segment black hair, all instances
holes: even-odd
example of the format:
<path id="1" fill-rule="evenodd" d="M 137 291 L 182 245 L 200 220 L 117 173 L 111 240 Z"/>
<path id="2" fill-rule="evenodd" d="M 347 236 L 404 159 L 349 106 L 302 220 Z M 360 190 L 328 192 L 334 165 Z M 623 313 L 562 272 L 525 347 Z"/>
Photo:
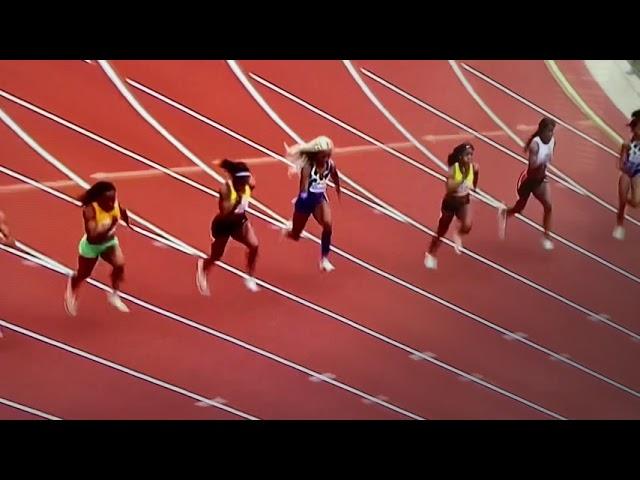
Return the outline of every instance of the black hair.
<path id="1" fill-rule="evenodd" d="M 640 109 L 639 109 L 632 112 L 631 117 L 633 119 L 640 119 Z"/>
<path id="2" fill-rule="evenodd" d="M 540 121 L 538 125 L 537 129 L 530 137 L 526 143 L 524 147 L 524 152 L 528 152 L 533 139 L 541 134 L 543 130 L 550 126 L 555 128 L 556 124 L 555 120 L 548 117 L 543 117 Z"/>
<path id="3" fill-rule="evenodd" d="M 250 172 L 250 170 L 246 163 L 242 162 L 227 160 L 229 159 L 225 159 L 220 162 L 220 168 L 226 171 L 229 175 L 234 176 L 239 173 L 246 172 Z"/>
<path id="4" fill-rule="evenodd" d="M 463 143 L 456 146 L 453 151 L 449 154 L 447 158 L 447 162 L 450 167 L 459 161 L 462 156 L 467 149 L 476 150 L 471 143 Z"/>
<path id="5" fill-rule="evenodd" d="M 78 197 L 78 199 L 84 207 L 96 201 L 105 194 L 111 191 L 115 192 L 116 190 L 115 186 L 113 183 L 105 181 L 99 181 L 93 185 Z"/>
<path id="6" fill-rule="evenodd" d="M 628 125 L 632 131 L 633 130 L 634 130 L 640 121 L 640 112 L 639 115 L 635 117 L 634 116 Z"/>

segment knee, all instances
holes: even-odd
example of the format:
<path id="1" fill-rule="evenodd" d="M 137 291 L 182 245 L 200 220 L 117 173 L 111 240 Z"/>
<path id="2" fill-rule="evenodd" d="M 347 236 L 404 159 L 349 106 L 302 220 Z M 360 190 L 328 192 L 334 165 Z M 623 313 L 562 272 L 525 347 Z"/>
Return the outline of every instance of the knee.
<path id="1" fill-rule="evenodd" d="M 112 275 L 116 277 L 120 277 L 124 275 L 124 264 L 119 264 L 115 266 L 114 266 L 112 270 Z"/>
<path id="2" fill-rule="evenodd" d="M 85 281 L 90 275 L 90 273 L 84 272 L 77 272 L 72 277 L 74 281 L 79 282 Z"/>
<path id="3" fill-rule="evenodd" d="M 330 222 L 324 222 L 323 225 L 323 233 L 328 235 L 332 234 L 332 223 Z"/>
<path id="4" fill-rule="evenodd" d="M 545 214 L 549 214 L 552 213 L 552 204 L 549 202 L 544 202 L 543 205 L 543 207 Z"/>
<path id="5" fill-rule="evenodd" d="M 460 228 L 460 233 L 465 234 L 471 233 L 470 232 L 472 228 L 472 224 L 470 223 L 464 223 Z"/>
<path id="6" fill-rule="evenodd" d="M 252 244 L 248 246 L 248 251 L 250 254 L 257 255 L 259 250 L 259 243 L 257 242 L 254 244 Z"/>

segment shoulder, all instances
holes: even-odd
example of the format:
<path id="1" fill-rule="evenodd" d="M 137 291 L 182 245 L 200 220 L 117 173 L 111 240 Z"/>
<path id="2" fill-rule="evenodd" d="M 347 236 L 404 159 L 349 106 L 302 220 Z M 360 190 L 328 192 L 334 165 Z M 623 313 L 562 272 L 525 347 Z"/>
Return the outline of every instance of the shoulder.
<path id="1" fill-rule="evenodd" d="M 83 206 L 83 217 L 88 220 L 92 219 L 96 217 L 96 213 L 93 204 L 88 204 L 90 205 Z"/>
<path id="2" fill-rule="evenodd" d="M 474 172 L 478 172 L 479 170 L 479 164 L 474 162 L 473 164 L 472 162 L 472 165 Z"/>

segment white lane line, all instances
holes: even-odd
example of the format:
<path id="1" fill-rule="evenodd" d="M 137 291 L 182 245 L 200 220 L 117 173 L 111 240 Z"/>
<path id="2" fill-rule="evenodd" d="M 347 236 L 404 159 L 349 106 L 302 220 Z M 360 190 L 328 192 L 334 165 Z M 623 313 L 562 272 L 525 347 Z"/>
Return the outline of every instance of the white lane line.
<path id="1" fill-rule="evenodd" d="M 488 76 L 476 69 L 462 62 L 462 67 L 477 77 L 481 79 L 539 113 L 545 116 L 552 118 L 561 125 L 568 129 L 572 132 L 603 150 L 616 157 L 619 156 L 617 152 L 582 132 L 550 112 L 542 108 Z"/>
<path id="2" fill-rule="evenodd" d="M 342 251 L 337 248 L 331 248 L 336 252 L 345 256 L 351 260 L 368 269 L 393 281 L 397 283 L 400 282 L 401 284 L 414 291 L 421 294 L 433 299 L 439 303 L 449 306 L 454 305 L 447 302 L 424 291 L 385 272 L 365 262 Z M 619 325 L 614 322 L 608 321 L 607 324 L 629 335 L 634 336 L 640 339 L 640 337 L 633 332 Z M 172 106 L 178 106 L 181 110 L 186 111 L 184 110 L 190 111 L 185 107 L 172 100 L 169 100 Z M 137 107 L 136 110 L 144 110 L 137 100 L 134 98 Z M 584 308 L 583 313 L 590 314 L 594 313 Z M 145 91 L 151 94 L 152 90 L 145 86 Z M 154 95 L 157 99 L 161 95 L 154 91 L 155 95 Z M 173 136 L 172 138 L 172 142 L 179 142 Z M 314 241 L 319 242 L 319 239 L 315 238 L 314 237 Z M 196 116 L 203 117 L 199 114 L 196 114 L 193 112 Z M 458 308 L 460 307 L 455 306 L 457 310 L 462 310 Z M 560 296 L 555 293 L 556 298 Z M 253 73 L 251 77 L 255 77 Z M 164 132 L 167 130 L 163 128 Z M 472 254 L 471 251 L 467 253 Z M 133 81 L 129 81 L 130 84 Z M 120 87 L 124 89 L 124 86 Z M 466 248 L 464 252 L 467 252 Z"/>
<path id="3" fill-rule="evenodd" d="M 50 420 L 61 420 L 63 419 L 55 416 L 36 409 L 16 402 L 10 400 L 5 398 L 0 398 L 0 403 L 9 407 L 25 412 Z"/>
<path id="4" fill-rule="evenodd" d="M 502 266 L 465 248 L 464 253 L 479 261 L 499 270 L 503 273 L 528 285 L 539 291 L 548 295 L 578 310 L 587 315 L 598 315 L 589 309 L 578 304 Z M 376 144 L 387 150 L 383 144 L 336 118 L 266 80 L 256 75 L 251 74 L 256 80 L 284 96 L 351 132 Z M 553 238 L 600 263 L 633 280 L 640 284 L 640 278 L 622 269 L 557 235 L 552 233 Z M 442 175 L 429 169 L 423 165 L 392 149 L 388 149 L 389 153 L 410 163 L 418 165 L 422 168 L 430 171 L 435 176 L 444 179 Z M 432 236 L 436 233 L 404 214 L 403 215 L 405 222 Z M 608 325 L 635 338 L 640 339 L 640 336 L 619 324 L 602 319 Z M 542 228 L 525 217 L 519 216 L 517 217 L 536 228 Z M 444 237 L 443 242 L 453 247 L 453 243 Z"/>
<path id="5" fill-rule="evenodd" d="M 83 188 L 87 189 L 91 186 L 72 171 L 65 165 L 43 148 L 29 135 L 7 114 L 0 107 L 0 119 L 23 141 L 49 163 Z M 132 211 L 128 211 L 129 217 L 153 231 L 157 234 L 162 235 L 177 245 L 188 249 L 189 247 L 176 238 L 159 229 L 154 225 L 137 215 Z M 125 225 L 124 221 L 120 221 L 121 225 Z"/>
<path id="6" fill-rule="evenodd" d="M 415 104 L 455 125 L 459 126 L 465 130 L 471 133 L 476 137 L 491 145 L 502 152 L 512 157 L 521 161 L 526 161 L 526 159 L 518 154 L 497 143 L 444 113 L 397 86 L 368 70 L 361 67 L 360 70 L 370 78 L 391 90 Z M 617 208 L 609 204 L 582 186 L 584 195 L 591 199 L 603 207 L 612 212 L 617 212 Z M 636 220 L 632 217 L 625 215 L 626 220 L 634 224 L 640 226 L 640 221 Z M 550 114 L 549 116 L 556 118 Z"/>
<path id="7" fill-rule="evenodd" d="M 429 362 L 457 375 L 464 376 L 469 374 L 444 362 L 437 360 L 432 356 L 425 354 L 350 320 L 327 309 L 320 307 L 290 293 L 257 279 L 258 284 L 295 302 L 328 316 L 362 332 Z M 536 405 L 526 400 L 521 398 L 501 388 L 485 382 L 478 382 L 483 386 L 529 406 Z M 48 257 L 44 257 L 38 252 L 23 244 L 18 243 L 21 248 L 44 262 L 49 262 Z M 37 182 L 0 166 L 0 171 L 12 175 L 16 178 L 31 182 L 37 186 Z M 242 272 L 221 262 L 217 262 L 221 267 L 240 276 L 246 276 Z M 72 203 L 75 201 L 62 193 L 56 192 L 55 196 Z M 65 267 L 56 267 L 60 273 L 67 274 Z M 161 242 L 173 248 L 177 248 L 162 238 Z M 49 187 L 41 187 L 45 191 L 51 193 Z M 199 252 L 200 258 L 206 258 L 206 254 Z M 508 330 L 502 329 L 502 332 L 508 334 Z M 546 350 L 542 351 L 548 355 L 550 351 Z"/>
<path id="8" fill-rule="evenodd" d="M 302 143 L 305 141 L 284 122 L 262 97 L 253 86 L 237 63 L 230 59 L 227 63 L 233 72 L 251 96 L 275 123 L 289 135 L 292 139 L 298 143 Z M 384 202 L 378 197 L 351 179 L 342 172 L 339 172 L 340 179 L 345 183 L 394 214 L 400 221 L 400 218 L 394 208 Z M 330 186 L 335 187 L 331 181 Z"/>
<path id="9" fill-rule="evenodd" d="M 361 69 L 365 74 L 374 80 L 407 99 L 433 113 L 446 119 L 452 123 L 459 125 L 474 133 L 477 137 L 513 155 L 517 155 L 512 152 L 490 140 L 461 123 L 422 101 L 391 83 L 368 71 Z M 589 251 L 569 240 L 554 233 L 550 233 L 552 237 L 570 248 L 609 268 L 635 282 L 640 284 L 640 277 L 633 274 L 597 255 Z M 538 231 L 544 231 L 542 227 L 530 219 L 520 214 L 516 215 L 516 217 Z M 608 208 L 613 208 L 588 191 L 584 190 L 586 196 L 593 199 Z M 483 201 L 489 200 L 489 204 L 499 203 L 496 199 L 492 197 L 483 191 L 484 198 L 480 197 Z M 421 169 L 425 170 L 426 166 Z"/>
<path id="10" fill-rule="evenodd" d="M 182 388 L 129 368 L 122 365 L 50 338 L 14 324 L 0 318 L 0 324 L 7 329 L 11 330 L 31 338 L 99 364 L 173 392 L 198 401 L 204 402 L 215 407 L 246 419 L 254 420 L 258 420 L 258 418 L 237 409 L 209 400 L 202 396 Z M 43 266 L 54 270 L 50 265 L 34 257 L 34 261 L 42 262 Z M 4 246 L 0 245 L 1 248 L 7 250 Z"/>
<path id="11" fill-rule="evenodd" d="M 467 92 L 494 122 L 518 145 L 522 148 L 526 145 L 515 132 L 512 131 L 489 107 L 475 90 L 465 77 L 455 61 L 450 60 L 449 64 Z M 550 172 L 548 176 L 564 186 L 581 195 L 585 195 L 584 189 L 568 176 L 553 165 L 549 165 Z M 519 158 L 520 163 L 528 165 L 528 161 Z"/>
<path id="12" fill-rule="evenodd" d="M 161 307 L 143 300 L 133 295 L 121 292 L 121 297 L 145 309 L 220 339 L 274 361 L 310 376 L 315 376 L 332 385 L 362 398 L 366 398 L 406 417 L 419 420 L 423 418 L 408 411 L 389 403 L 377 401 L 373 396 L 341 382 L 328 378 L 317 372 L 265 350 L 211 328 L 169 311 Z M 22 244 L 21 248 L 27 247 L 38 256 L 23 252 L 0 244 L 0 248 L 20 257 L 29 259 L 51 270 L 68 276 L 74 273 L 71 269 L 32 248 Z M 112 288 L 91 278 L 86 283 L 106 292 L 110 292 Z M 214 404 L 220 408 L 247 417 L 241 412 L 221 404 Z M 201 402 L 213 402 L 200 395 L 191 394 L 190 397 Z M 140 379 L 143 375 L 135 372 Z M 264 281 L 256 280 L 262 285 Z M 5 324 L 0 321 L 0 326 Z"/>
<path id="13" fill-rule="evenodd" d="M 280 289 L 262 282 L 265 287 L 297 302 L 326 314 L 337 320 L 347 324 L 379 339 L 388 342 L 413 354 L 423 355 L 416 350 L 401 344 L 374 331 L 362 326 L 343 317 L 339 316 L 328 310 L 313 304 Z M 366 264 L 369 269 L 388 278 L 401 283 L 404 286 L 411 289 L 415 292 L 427 297 L 464 315 L 473 320 L 478 321 L 504 334 L 512 334 L 507 330 L 485 320 L 450 303 L 418 288 L 381 271 L 376 268 Z M 606 380 L 603 376 L 575 362 L 571 362 L 575 367 L 608 383 L 617 384 L 616 382 L 610 379 Z M 553 352 L 532 342 L 520 340 L 531 347 L 542 351 L 553 356 Z M 206 188 L 195 182 L 184 180 L 184 181 L 201 190 L 216 195 L 216 193 Z M 220 262 L 220 266 L 230 271 L 235 271 L 240 276 L 245 277 L 246 275 Z M 455 368 L 441 362 L 433 362 L 445 368 Z M 136 158 L 146 162 L 152 163 L 139 155 L 133 154 Z M 488 383 L 485 387 L 493 389 L 498 388 Z M 121 147 L 116 146 L 120 151 L 132 154 Z M 149 234 L 142 230 L 137 233 L 149 236 Z M 202 258 L 207 257 L 205 253 L 197 252 Z M 169 174 L 178 178 L 179 175 L 169 171 Z M 65 121 L 67 125 L 75 127 L 74 129 L 80 128 Z M 92 138 L 101 138 L 92 133 Z M 179 248 L 171 243 L 171 248 Z M 464 250 L 471 255 L 476 255 L 471 252 Z M 102 141 L 115 145 L 111 142 L 106 141 Z M 358 258 L 359 264 L 363 263 Z M 452 243 L 445 239 L 445 242 Z M 53 116 L 51 113 L 46 115 Z M 158 241 L 165 241 L 161 239 Z M 41 111 L 45 112 L 37 107 Z"/>

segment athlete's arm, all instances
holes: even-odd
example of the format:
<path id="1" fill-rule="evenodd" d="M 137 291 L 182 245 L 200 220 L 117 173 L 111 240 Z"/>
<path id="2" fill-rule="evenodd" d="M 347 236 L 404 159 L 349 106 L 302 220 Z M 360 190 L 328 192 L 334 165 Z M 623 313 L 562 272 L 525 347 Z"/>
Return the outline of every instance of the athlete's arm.
<path id="1" fill-rule="evenodd" d="M 341 190 L 339 174 L 335 165 L 336 164 L 332 164 L 331 170 L 330 172 L 331 178 L 334 184 L 335 184 L 335 188 L 338 196 L 339 198 L 341 195 Z"/>
<path id="2" fill-rule="evenodd" d="M 90 205 L 83 207 L 83 216 L 85 227 L 85 232 L 88 237 L 94 237 L 102 232 L 98 228 L 96 221 L 96 217 L 94 208 Z"/>
<path id="3" fill-rule="evenodd" d="M 471 166 L 474 170 L 474 180 L 473 185 L 474 191 L 477 191 L 477 187 L 479 179 L 479 165 L 475 163 Z"/>
<path id="4" fill-rule="evenodd" d="M 307 163 L 302 169 L 300 173 L 300 190 L 299 192 L 301 196 L 306 196 L 307 192 L 308 192 L 309 180 L 311 169 L 311 165 Z"/>
<path id="5" fill-rule="evenodd" d="M 15 239 L 11 235 L 11 233 L 7 224 L 5 214 L 0 210 L 0 243 L 13 247 L 15 247 Z"/>
<path id="6" fill-rule="evenodd" d="M 459 181 L 455 180 L 454 175 L 454 166 L 451 166 L 448 173 L 446 185 L 447 193 L 451 193 L 455 191 L 462 182 L 463 181 Z"/>
<path id="7" fill-rule="evenodd" d="M 621 170 L 623 169 L 623 165 L 628 153 L 630 147 L 628 143 L 624 143 L 621 147 L 621 149 L 618 161 L 618 169 Z"/>
<path id="8" fill-rule="evenodd" d="M 122 220 L 130 227 L 130 219 L 128 213 L 128 212 L 125 208 L 121 207 L 120 210 Z"/>
<path id="9" fill-rule="evenodd" d="M 233 206 L 230 200 L 230 192 L 227 184 L 226 183 L 221 186 L 219 193 L 219 208 L 220 214 L 224 215 L 228 214 L 232 210 Z"/>
<path id="10" fill-rule="evenodd" d="M 532 142 L 529 147 L 528 156 L 528 169 L 530 170 L 534 170 L 537 166 L 537 159 L 539 151 L 539 147 L 537 143 L 536 142 Z"/>

